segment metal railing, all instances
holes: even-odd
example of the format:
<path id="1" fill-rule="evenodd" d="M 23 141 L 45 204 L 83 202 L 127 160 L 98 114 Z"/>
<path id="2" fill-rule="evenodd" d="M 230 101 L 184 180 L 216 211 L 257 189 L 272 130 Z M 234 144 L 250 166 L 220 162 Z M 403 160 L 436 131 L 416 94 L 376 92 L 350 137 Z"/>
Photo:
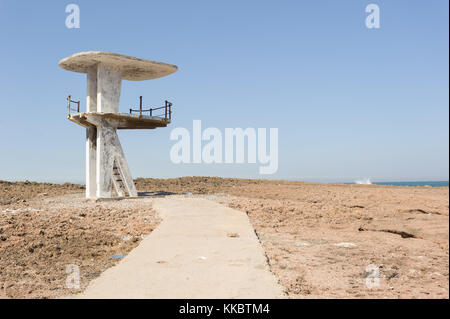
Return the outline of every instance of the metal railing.
<path id="1" fill-rule="evenodd" d="M 70 94 L 67 98 L 68 102 L 68 114 L 70 117 L 71 111 L 79 113 L 80 111 L 80 101 L 75 101 L 71 99 L 71 95 Z M 74 108 L 72 108 L 72 103 L 77 105 L 76 109 Z"/>
<path id="2" fill-rule="evenodd" d="M 140 102 L 139 105 L 139 109 L 135 110 L 130 108 L 130 114 L 134 113 L 132 112 L 139 113 L 139 117 L 143 116 L 143 112 L 149 112 L 149 115 L 154 117 L 158 117 L 162 118 L 166 120 L 171 120 L 172 109 L 172 103 L 166 100 L 165 105 L 160 107 L 147 109 L 143 109 L 142 102 L 142 96 L 139 97 Z M 156 110 L 156 115 L 155 113 Z"/>
<path id="3" fill-rule="evenodd" d="M 138 113 L 140 118 L 144 112 L 149 112 L 149 115 L 153 117 L 158 117 L 170 121 L 172 116 L 172 103 L 166 100 L 165 105 L 160 107 L 147 109 L 143 109 L 142 104 L 142 96 L 140 96 L 140 102 L 139 109 L 135 110 L 136 109 L 129 109 L 131 115 L 133 112 Z M 68 106 L 68 115 L 70 116 L 72 112 L 80 113 L 80 101 L 76 101 L 71 99 L 71 95 L 67 96 Z"/>

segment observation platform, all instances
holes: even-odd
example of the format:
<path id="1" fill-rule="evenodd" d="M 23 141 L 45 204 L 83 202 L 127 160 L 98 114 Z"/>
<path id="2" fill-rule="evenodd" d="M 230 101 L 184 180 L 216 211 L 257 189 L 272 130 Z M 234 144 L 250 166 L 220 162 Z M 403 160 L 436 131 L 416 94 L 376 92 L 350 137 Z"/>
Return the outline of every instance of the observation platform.
<path id="1" fill-rule="evenodd" d="M 177 71 L 177 66 L 165 63 L 110 52 L 90 51 L 74 54 L 61 60 L 58 65 L 65 70 L 86 74 L 87 91 L 86 96 L 86 107 L 81 110 L 79 101 L 72 100 L 71 95 L 67 97 L 68 119 L 86 129 L 86 198 L 134 197 L 138 196 L 116 129 L 154 129 L 158 127 L 166 127 L 172 120 L 172 103 L 166 100 L 163 106 L 152 108 L 144 108 L 141 95 L 138 107 L 130 108 L 128 113 L 119 112 L 120 98 L 123 80 L 136 81 L 150 80 L 169 75 Z"/>
<path id="2" fill-rule="evenodd" d="M 87 128 L 95 127 L 100 119 L 105 119 L 118 129 L 154 129 L 160 127 L 166 127 L 171 121 L 167 118 L 156 116 L 122 113 L 109 113 L 83 112 L 81 113 L 69 114 L 68 119 L 73 122 Z"/>

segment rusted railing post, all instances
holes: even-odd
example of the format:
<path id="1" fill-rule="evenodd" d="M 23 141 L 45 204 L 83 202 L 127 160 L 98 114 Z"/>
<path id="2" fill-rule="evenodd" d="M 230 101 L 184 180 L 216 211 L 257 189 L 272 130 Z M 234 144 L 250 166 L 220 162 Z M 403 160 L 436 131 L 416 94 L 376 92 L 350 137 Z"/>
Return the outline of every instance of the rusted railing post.
<path id="1" fill-rule="evenodd" d="M 149 111 L 150 111 L 150 116 L 152 116 L 152 113 L 153 109 L 151 107 Z"/>
<path id="2" fill-rule="evenodd" d="M 172 103 L 169 102 L 169 120 L 171 120 L 171 109 Z"/>
<path id="3" fill-rule="evenodd" d="M 167 121 L 167 111 L 168 103 L 166 102 L 168 102 L 166 99 L 165 104 L 165 118 Z"/>
<path id="4" fill-rule="evenodd" d="M 140 118 L 142 115 L 142 96 L 140 96 Z"/>
<path id="5" fill-rule="evenodd" d="M 80 101 L 78 101 L 77 104 L 77 113 L 81 112 L 80 111 Z"/>
<path id="6" fill-rule="evenodd" d="M 68 101 L 68 114 L 70 117 L 70 105 L 71 95 L 68 95 L 67 99 Z"/>

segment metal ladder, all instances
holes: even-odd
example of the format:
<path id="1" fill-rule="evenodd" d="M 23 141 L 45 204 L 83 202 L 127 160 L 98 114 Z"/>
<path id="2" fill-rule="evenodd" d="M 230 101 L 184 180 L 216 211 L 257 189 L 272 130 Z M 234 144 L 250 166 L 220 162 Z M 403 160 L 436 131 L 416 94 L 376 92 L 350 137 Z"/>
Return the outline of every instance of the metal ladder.
<path id="1" fill-rule="evenodd" d="M 114 159 L 113 170 L 112 178 L 113 180 L 113 187 L 118 196 L 121 197 L 130 196 L 130 194 L 128 193 L 125 185 L 122 178 L 119 167 L 118 167 L 116 162 Z"/>

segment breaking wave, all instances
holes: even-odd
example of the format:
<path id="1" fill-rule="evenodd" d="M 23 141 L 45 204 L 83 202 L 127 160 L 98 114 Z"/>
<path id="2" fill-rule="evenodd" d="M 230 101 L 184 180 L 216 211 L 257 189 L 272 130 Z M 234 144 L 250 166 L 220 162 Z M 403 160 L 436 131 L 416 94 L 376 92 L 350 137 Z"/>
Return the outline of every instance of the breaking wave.
<path id="1" fill-rule="evenodd" d="M 368 185 L 372 184 L 372 183 L 369 178 L 364 179 L 356 180 L 355 179 L 355 184 L 361 184 Z"/>

